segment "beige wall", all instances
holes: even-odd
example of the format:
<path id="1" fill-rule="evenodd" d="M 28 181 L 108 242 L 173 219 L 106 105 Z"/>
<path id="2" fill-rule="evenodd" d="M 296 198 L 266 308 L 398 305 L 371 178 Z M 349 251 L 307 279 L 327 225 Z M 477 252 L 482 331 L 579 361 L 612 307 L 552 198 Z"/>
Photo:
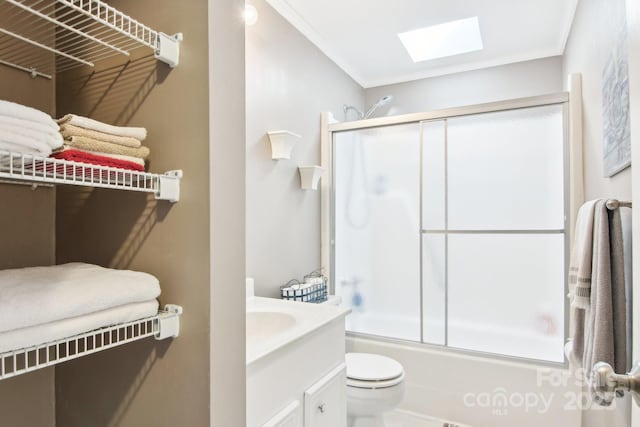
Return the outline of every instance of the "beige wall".
<path id="1" fill-rule="evenodd" d="M 0 199 L 2 203 L 0 218 L 0 269 L 54 264 L 55 259 L 54 253 L 55 189 L 39 187 L 36 191 L 26 186 L 0 184 Z M 54 410 L 54 370 L 50 368 L 11 379 L 0 381 L 0 424 L 15 427 L 51 427 L 55 425 Z M 55 102 L 53 81 L 40 78 L 34 79 L 24 72 L 0 66 L 0 99 L 21 103 L 53 114 Z"/>
<path id="2" fill-rule="evenodd" d="M 612 51 L 620 31 L 624 26 L 625 9 L 624 0 L 581 0 L 578 5 L 563 58 L 563 76 L 573 73 L 582 73 L 584 156 L 585 197 L 588 200 L 602 197 L 628 200 L 631 196 L 631 172 L 629 168 L 611 178 L 604 178 L 602 162 L 602 75 L 603 69 Z"/>
<path id="3" fill-rule="evenodd" d="M 179 339 L 160 341 L 145 340 L 59 365 L 56 369 L 56 420 L 59 427 L 86 426 L 205 426 L 209 424 L 210 243 L 209 230 L 209 188 L 208 41 L 207 2 L 133 1 L 120 0 L 110 4 L 151 26 L 169 34 L 184 32 L 179 66 L 172 70 L 152 58 L 149 51 L 137 52 L 131 63 L 119 59 L 92 69 L 58 75 L 58 114 L 74 112 L 112 123 L 146 126 L 149 135 L 145 143 L 151 150 L 150 164 L 153 171 L 184 169 L 180 203 L 172 204 L 142 194 L 95 189 L 59 187 L 57 201 L 57 262 L 82 261 L 118 268 L 128 268 L 152 273 L 160 279 L 162 291 L 161 304 L 172 303 L 184 306 Z M 230 4 L 231 0 L 218 0 L 219 4 Z"/>
<path id="4" fill-rule="evenodd" d="M 246 132 L 247 190 L 247 248 L 247 275 L 255 278 L 257 295 L 277 297 L 279 286 L 294 278 L 298 278 L 320 267 L 320 196 L 318 191 L 304 191 L 300 189 L 298 165 L 320 165 L 320 112 L 331 111 L 339 121 L 343 119 L 342 104 L 350 104 L 362 109 L 364 96 L 362 88 L 356 83 L 263 0 L 251 1 L 258 11 L 260 17 L 254 26 L 247 27 L 246 40 L 247 128 Z M 271 150 L 266 132 L 273 130 L 288 130 L 303 136 L 294 148 L 291 160 L 271 160 Z"/>
<path id="5" fill-rule="evenodd" d="M 0 248 L 0 268 L 54 264 L 57 247 L 58 262 L 83 261 L 114 267 L 147 271 L 159 277 L 162 285 L 161 303 L 182 304 L 185 310 L 179 339 L 159 342 L 145 340 L 55 367 L 47 369 L 0 382 L 0 424 L 14 427 L 182 425 L 195 426 L 243 426 L 245 417 L 244 374 L 244 251 L 244 26 L 239 17 L 244 3 L 238 0 L 215 0 L 185 3 L 148 1 L 113 1 L 109 3 L 153 26 L 170 34 L 180 31 L 184 34 L 179 67 L 173 70 L 155 61 L 148 52 L 135 52 L 131 62 L 116 59 L 91 70 L 78 70 L 61 75 L 57 85 L 44 79 L 31 79 L 27 74 L 0 66 L 0 98 L 23 103 L 54 114 L 56 85 L 59 96 L 57 104 L 59 114 L 74 112 L 116 124 L 142 125 L 149 129 L 150 165 L 153 171 L 183 168 L 182 197 L 179 203 L 158 202 L 144 194 L 66 187 L 41 189 L 0 184 L 0 195 L 7 204 L 0 218 L 3 239 Z M 209 66 L 215 88 L 208 92 Z M 209 38 L 215 46 L 209 58 Z M 208 26 L 208 5 L 212 19 Z"/>
<path id="6" fill-rule="evenodd" d="M 533 96 L 562 91 L 562 64 L 560 56 L 510 64 L 403 83 L 366 89 L 366 106 L 371 105 L 383 96 L 394 95 L 393 102 L 375 112 L 375 116 L 387 114 L 392 115 L 419 112 L 525 97 Z"/>

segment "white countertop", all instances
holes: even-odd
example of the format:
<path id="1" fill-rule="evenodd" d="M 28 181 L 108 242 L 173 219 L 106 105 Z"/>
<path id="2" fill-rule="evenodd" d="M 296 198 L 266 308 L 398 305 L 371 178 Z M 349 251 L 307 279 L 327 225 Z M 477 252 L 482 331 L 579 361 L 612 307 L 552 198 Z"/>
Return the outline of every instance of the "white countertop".
<path id="1" fill-rule="evenodd" d="M 328 304 L 318 304 L 288 301 L 270 298 L 251 297 L 247 298 L 246 307 L 247 312 L 280 313 L 292 316 L 296 320 L 274 325 L 276 332 L 262 333 L 262 324 L 260 330 L 246 331 L 247 340 L 246 345 L 246 361 L 248 365 L 286 345 L 307 335 L 327 324 L 339 318 L 343 319 L 351 310 L 346 308 Z M 252 327 L 248 324 L 248 328 Z"/>

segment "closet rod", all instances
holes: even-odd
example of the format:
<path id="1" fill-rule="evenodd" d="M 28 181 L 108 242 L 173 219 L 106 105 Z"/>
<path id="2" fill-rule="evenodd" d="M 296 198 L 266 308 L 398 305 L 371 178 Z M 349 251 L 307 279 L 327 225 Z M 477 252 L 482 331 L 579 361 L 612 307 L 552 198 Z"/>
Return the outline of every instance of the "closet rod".
<path id="1" fill-rule="evenodd" d="M 38 76 L 51 80 L 53 76 L 37 71 L 36 69 L 25 67 L 0 59 L 0 64 L 8 66 L 23 71 L 30 73 L 33 78 L 34 78 Z"/>
<path id="2" fill-rule="evenodd" d="M 24 186 L 28 186 L 35 190 L 39 187 L 44 187 L 51 188 L 55 186 L 53 184 L 43 183 L 36 183 L 24 182 L 15 180 L 5 179 L 0 178 L 0 184 L 20 185 Z"/>
<path id="3" fill-rule="evenodd" d="M 606 206 L 609 210 L 613 210 L 617 209 L 621 207 L 625 207 L 632 208 L 632 202 L 630 201 L 620 201 L 612 199 L 606 202 Z"/>

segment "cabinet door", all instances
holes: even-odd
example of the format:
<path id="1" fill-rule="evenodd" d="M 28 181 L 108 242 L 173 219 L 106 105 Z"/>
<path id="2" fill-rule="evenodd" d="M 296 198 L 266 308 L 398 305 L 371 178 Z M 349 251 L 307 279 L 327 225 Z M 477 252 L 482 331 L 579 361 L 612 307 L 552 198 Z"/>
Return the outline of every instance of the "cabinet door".
<path id="1" fill-rule="evenodd" d="M 302 410 L 299 400 L 294 400 L 296 401 L 292 402 L 286 407 L 263 425 L 262 427 L 302 427 Z"/>
<path id="2" fill-rule="evenodd" d="M 346 427 L 347 416 L 346 407 L 346 365 L 343 363 L 317 382 L 304 393 L 304 411 L 305 427 Z"/>

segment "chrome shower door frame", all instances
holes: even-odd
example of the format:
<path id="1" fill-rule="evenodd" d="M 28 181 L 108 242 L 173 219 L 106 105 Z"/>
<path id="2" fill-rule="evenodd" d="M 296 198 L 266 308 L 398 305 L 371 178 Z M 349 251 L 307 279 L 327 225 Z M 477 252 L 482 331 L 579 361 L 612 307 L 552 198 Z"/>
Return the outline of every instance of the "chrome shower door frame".
<path id="1" fill-rule="evenodd" d="M 330 113 L 321 113 L 321 162 L 326 171 L 321 183 L 321 264 L 330 280 L 330 292 L 335 293 L 335 224 L 335 161 L 334 154 L 335 134 L 343 132 L 406 124 L 420 124 L 420 231 L 420 259 L 422 260 L 423 235 L 426 233 L 422 226 L 423 168 L 422 152 L 423 146 L 423 132 L 422 123 L 432 121 L 443 121 L 445 132 L 445 167 L 446 169 L 447 119 L 465 116 L 561 104 L 563 111 L 564 222 L 565 264 L 565 271 L 568 271 L 570 240 L 570 232 L 569 228 L 571 211 L 570 201 L 571 177 L 570 169 L 569 104 L 570 95 L 567 91 L 545 95 L 417 113 L 345 122 L 337 122 Z M 447 286 L 445 286 L 445 345 L 425 343 L 423 330 L 424 326 L 422 262 L 420 261 L 420 341 L 417 345 L 450 350 L 462 353 L 509 360 L 526 361 L 542 365 L 567 366 L 567 361 L 560 363 L 538 360 L 531 360 L 520 357 L 495 354 L 463 349 L 452 348 L 447 346 L 448 315 Z M 565 341 L 569 333 L 569 308 L 568 299 L 564 300 L 564 333 Z M 405 340 L 383 337 L 377 337 L 387 341 L 407 343 Z M 564 284 L 565 296 L 568 291 L 567 275 L 565 273 Z M 368 334 L 348 332 L 352 336 L 372 336 Z M 449 219 L 445 211 L 445 222 Z"/>

